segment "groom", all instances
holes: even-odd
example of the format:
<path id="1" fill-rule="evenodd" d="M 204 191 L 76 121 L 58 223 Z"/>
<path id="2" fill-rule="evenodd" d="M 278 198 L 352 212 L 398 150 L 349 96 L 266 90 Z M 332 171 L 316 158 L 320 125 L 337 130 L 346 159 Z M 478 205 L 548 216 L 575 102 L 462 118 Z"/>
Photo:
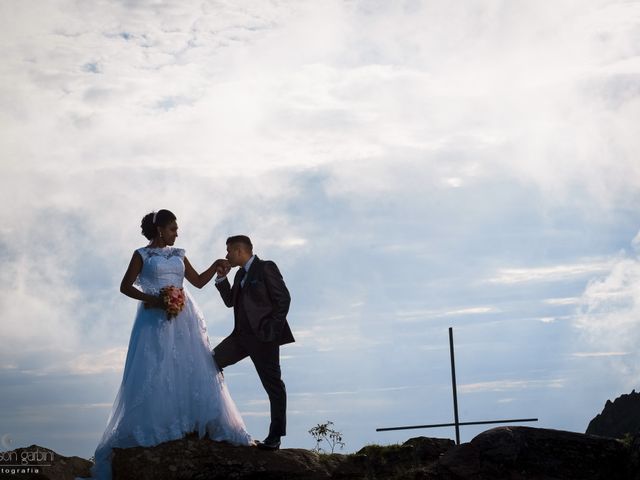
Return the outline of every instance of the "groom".
<path id="1" fill-rule="evenodd" d="M 286 318 L 290 303 L 290 295 L 275 262 L 262 260 L 253 254 L 253 247 L 249 237 L 242 235 L 228 237 L 226 241 L 228 268 L 219 270 L 215 283 L 226 306 L 234 308 L 234 329 L 230 335 L 214 348 L 214 356 L 218 366 L 222 369 L 247 357 L 251 358 L 270 402 L 271 421 L 268 435 L 264 441 L 257 444 L 260 449 L 275 450 L 280 448 L 281 437 L 286 435 L 286 389 L 281 377 L 279 350 L 280 345 L 295 342 Z M 232 287 L 226 276 L 230 268 L 239 266 Z"/>

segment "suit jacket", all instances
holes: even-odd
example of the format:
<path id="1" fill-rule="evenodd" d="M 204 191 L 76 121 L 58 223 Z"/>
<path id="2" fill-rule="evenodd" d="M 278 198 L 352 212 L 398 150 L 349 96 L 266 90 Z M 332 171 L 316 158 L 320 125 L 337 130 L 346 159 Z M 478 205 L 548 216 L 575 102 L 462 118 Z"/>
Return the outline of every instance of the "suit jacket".
<path id="1" fill-rule="evenodd" d="M 244 286 L 240 289 L 240 269 L 236 274 L 232 288 L 227 279 L 215 284 L 226 306 L 231 307 L 239 306 L 242 301 L 251 328 L 255 336 L 261 341 L 266 342 L 277 341 L 281 345 L 295 341 L 286 318 L 290 304 L 290 295 L 279 270 L 275 263 L 271 261 L 263 261 L 256 256 L 249 270 L 245 275 Z M 236 317 L 234 331 L 236 331 L 238 319 Z"/>

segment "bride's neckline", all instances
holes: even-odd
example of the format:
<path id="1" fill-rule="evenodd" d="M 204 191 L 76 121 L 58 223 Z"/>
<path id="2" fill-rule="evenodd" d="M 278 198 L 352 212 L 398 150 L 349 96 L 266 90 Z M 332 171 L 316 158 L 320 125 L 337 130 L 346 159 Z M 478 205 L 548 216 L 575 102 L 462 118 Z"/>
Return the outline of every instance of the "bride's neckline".
<path id="1" fill-rule="evenodd" d="M 175 248 L 175 247 L 167 245 L 168 246 L 160 247 L 156 247 L 146 246 L 142 248 L 153 250 L 162 250 L 170 248 Z"/>

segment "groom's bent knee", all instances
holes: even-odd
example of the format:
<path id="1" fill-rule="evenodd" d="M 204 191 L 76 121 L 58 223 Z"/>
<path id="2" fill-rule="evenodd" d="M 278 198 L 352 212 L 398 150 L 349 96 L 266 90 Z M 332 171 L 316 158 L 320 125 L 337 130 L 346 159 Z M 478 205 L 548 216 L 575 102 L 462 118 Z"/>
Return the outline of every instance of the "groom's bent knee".
<path id="1" fill-rule="evenodd" d="M 213 353 L 214 359 L 220 368 L 224 368 L 237 362 L 248 356 L 247 352 L 237 343 L 233 337 L 226 337 L 219 345 L 214 348 Z"/>

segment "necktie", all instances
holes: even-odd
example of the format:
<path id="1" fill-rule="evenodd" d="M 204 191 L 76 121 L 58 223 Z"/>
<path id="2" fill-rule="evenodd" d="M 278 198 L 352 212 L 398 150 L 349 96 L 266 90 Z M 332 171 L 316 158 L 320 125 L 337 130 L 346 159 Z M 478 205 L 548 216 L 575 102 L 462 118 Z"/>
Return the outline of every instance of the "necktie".
<path id="1" fill-rule="evenodd" d="M 242 267 L 241 267 L 238 274 L 237 280 L 239 283 L 240 288 L 242 288 L 244 283 L 244 278 L 246 274 L 246 270 Z"/>

